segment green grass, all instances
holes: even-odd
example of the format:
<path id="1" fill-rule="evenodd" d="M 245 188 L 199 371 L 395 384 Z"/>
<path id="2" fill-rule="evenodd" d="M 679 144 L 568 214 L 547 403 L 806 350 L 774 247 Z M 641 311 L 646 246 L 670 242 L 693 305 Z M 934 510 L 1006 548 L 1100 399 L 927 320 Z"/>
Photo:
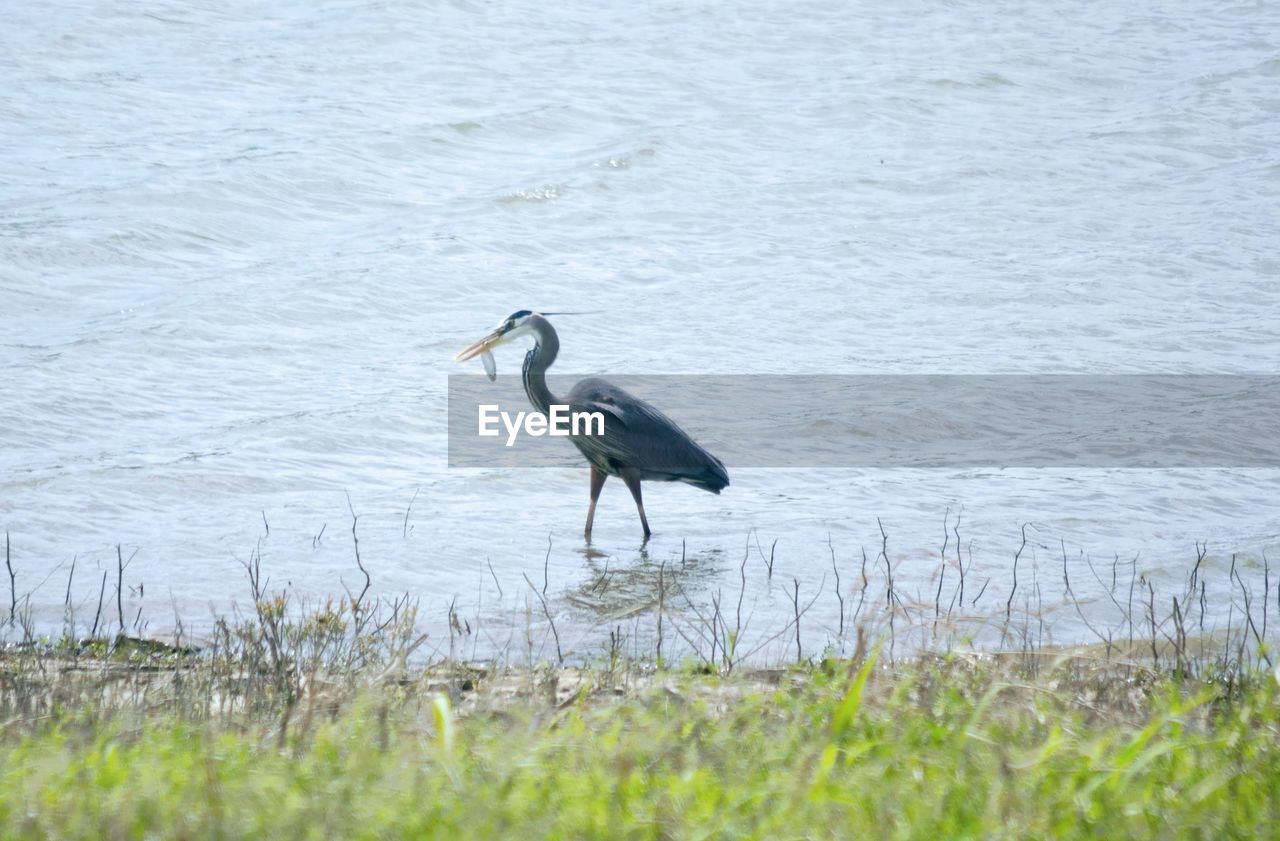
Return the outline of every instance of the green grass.
<path id="1" fill-rule="evenodd" d="M 0 838 L 385 838 L 408 837 L 473 838 L 1260 838 L 1280 835 L 1280 699 L 1269 673 L 1232 688 L 1057 669 L 1028 682 L 988 663 L 946 659 L 897 669 L 828 667 L 774 674 L 775 684 L 671 672 L 617 697 L 599 681 L 559 708 L 537 692 L 501 702 L 469 702 L 466 716 L 422 681 L 371 689 L 284 729 L 276 719 L 119 710 L 105 716 L 70 711 L 0 732 Z"/>

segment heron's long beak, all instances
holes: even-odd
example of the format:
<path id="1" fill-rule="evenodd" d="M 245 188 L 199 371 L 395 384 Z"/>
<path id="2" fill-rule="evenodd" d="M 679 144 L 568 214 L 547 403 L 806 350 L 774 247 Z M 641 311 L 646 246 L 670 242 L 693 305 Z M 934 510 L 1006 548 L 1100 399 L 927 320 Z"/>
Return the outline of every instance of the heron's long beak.
<path id="1" fill-rule="evenodd" d="M 505 331 L 499 328 L 478 341 L 460 351 L 455 357 L 455 362 L 465 362 L 501 343 Z"/>

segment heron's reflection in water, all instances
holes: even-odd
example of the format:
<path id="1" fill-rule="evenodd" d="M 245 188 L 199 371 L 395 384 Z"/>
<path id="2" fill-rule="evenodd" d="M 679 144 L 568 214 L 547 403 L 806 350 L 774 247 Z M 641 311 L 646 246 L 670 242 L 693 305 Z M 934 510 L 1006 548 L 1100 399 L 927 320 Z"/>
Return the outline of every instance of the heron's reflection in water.
<path id="1" fill-rule="evenodd" d="M 598 623 L 614 622 L 657 609 L 661 603 L 676 608 L 693 601 L 714 581 L 723 567 L 724 551 L 718 548 L 673 554 L 665 553 L 657 557 L 643 546 L 631 554 L 607 554 L 593 549 L 588 545 L 579 550 L 583 554 L 588 575 L 584 581 L 564 594 L 566 601 L 585 614 L 584 619 Z"/>

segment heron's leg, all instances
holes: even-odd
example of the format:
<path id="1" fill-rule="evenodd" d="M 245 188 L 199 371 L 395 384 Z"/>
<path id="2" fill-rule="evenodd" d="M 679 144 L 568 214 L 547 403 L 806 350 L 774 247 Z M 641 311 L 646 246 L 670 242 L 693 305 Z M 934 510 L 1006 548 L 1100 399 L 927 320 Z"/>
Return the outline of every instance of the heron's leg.
<path id="1" fill-rule="evenodd" d="M 607 478 L 607 474 L 599 470 L 593 465 L 590 469 L 590 503 L 584 532 L 584 536 L 589 539 L 591 535 L 596 504 L 604 483 Z"/>
<path id="2" fill-rule="evenodd" d="M 652 536 L 644 510 L 642 499 L 641 481 L 637 475 L 630 471 L 620 471 L 618 475 L 622 478 L 630 491 L 635 501 L 641 522 L 645 540 Z"/>

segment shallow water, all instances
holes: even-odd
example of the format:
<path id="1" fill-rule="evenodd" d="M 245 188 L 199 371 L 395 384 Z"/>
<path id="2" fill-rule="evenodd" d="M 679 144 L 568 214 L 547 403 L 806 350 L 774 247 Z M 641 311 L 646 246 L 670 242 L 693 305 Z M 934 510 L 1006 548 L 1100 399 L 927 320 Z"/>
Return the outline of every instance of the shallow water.
<path id="1" fill-rule="evenodd" d="M 445 385 L 454 353 L 517 308 L 595 311 L 561 321 L 561 373 L 1276 373 L 1280 357 L 1279 8 L 1189 0 L 1143 10 L 1081 3 L 719 4 L 284 3 L 51 3 L 0 10 L 0 522 L 11 534 L 13 564 L 38 616 L 60 622 L 65 577 L 76 558 L 75 597 L 90 611 L 120 543 L 139 604 L 157 627 L 176 611 L 197 620 L 247 598 L 241 563 L 259 543 L 272 584 L 323 597 L 355 583 L 348 492 L 376 593 L 410 592 L 438 624 L 451 600 L 476 618 L 525 605 L 527 575 L 570 603 L 604 563 L 628 571 L 697 558 L 693 599 L 736 587 L 745 546 L 758 628 L 786 622 L 795 578 L 804 594 L 832 588 L 829 543 L 851 579 L 861 548 L 877 553 L 884 523 L 900 589 L 931 601 L 946 518 L 962 509 L 961 536 L 1002 605 L 1022 523 L 1031 522 L 1036 564 L 1127 557 L 1158 580 L 1181 581 L 1205 540 L 1208 566 L 1225 586 L 1232 552 L 1252 577 L 1280 543 L 1279 470 L 735 470 L 722 497 L 665 485 L 646 492 L 655 537 L 641 557 L 634 511 L 620 484 L 605 487 L 591 553 L 582 544 L 586 470 L 454 470 L 445 465 Z M 805 626 L 816 649 L 835 622 L 835 596 L 814 603 Z M 579 605 L 561 620 L 586 641 L 600 615 Z M 522 352 L 500 348 L 499 371 L 517 371 Z M 504 645 L 497 632 L 469 642 L 477 651 Z M 760 560 L 776 539 L 774 577 Z M 1084 633 L 1066 617 L 1056 638 Z"/>

